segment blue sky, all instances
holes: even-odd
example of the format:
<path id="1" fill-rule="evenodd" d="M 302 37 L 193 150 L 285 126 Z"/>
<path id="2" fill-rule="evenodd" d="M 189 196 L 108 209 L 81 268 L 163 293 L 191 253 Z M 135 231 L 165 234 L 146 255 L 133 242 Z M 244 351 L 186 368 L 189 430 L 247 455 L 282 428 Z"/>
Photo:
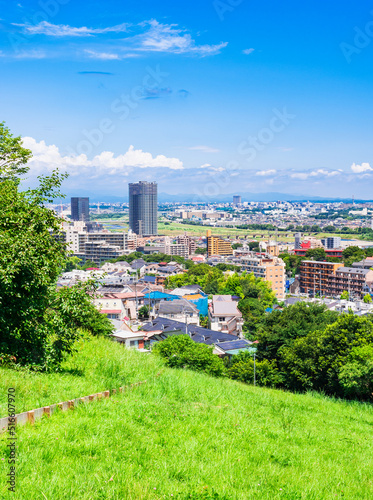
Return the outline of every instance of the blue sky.
<path id="1" fill-rule="evenodd" d="M 104 1 L 50 0 L 10 2 L 0 1 L 0 62 L 1 66 L 0 91 L 1 118 L 34 151 L 29 182 L 33 183 L 36 176 L 56 167 L 71 174 L 64 186 L 65 191 L 120 196 L 127 193 L 127 183 L 136 180 L 158 180 L 160 192 L 195 194 L 196 198 L 233 193 L 277 192 L 308 196 L 373 198 L 372 118 L 373 112 L 373 7 L 369 1 L 361 0 L 357 5 L 345 0 L 334 4 L 318 1 L 308 4 L 293 0 L 260 2 L 251 0 L 167 1 Z"/>

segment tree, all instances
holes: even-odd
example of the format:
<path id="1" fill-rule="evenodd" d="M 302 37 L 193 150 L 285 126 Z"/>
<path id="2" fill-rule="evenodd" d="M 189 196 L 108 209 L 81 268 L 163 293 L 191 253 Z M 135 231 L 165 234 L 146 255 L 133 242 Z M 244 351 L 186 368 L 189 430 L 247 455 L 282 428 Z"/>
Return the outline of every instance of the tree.
<path id="1" fill-rule="evenodd" d="M 241 381 L 249 384 L 253 384 L 254 376 L 254 363 L 252 354 L 243 352 L 232 357 L 230 364 L 227 370 L 227 376 L 232 379 Z M 260 361 L 256 360 L 256 384 L 262 386 L 270 386 L 275 387 L 281 383 L 281 376 L 279 372 L 275 361 L 271 362 L 267 360 Z"/>
<path id="2" fill-rule="evenodd" d="M 3 130 L 0 146 L 3 157 L 3 175 L 0 185 L 0 356 L 14 356 L 19 364 L 30 365 L 38 369 L 56 369 L 66 355 L 74 350 L 75 341 L 80 337 L 82 328 L 87 328 L 96 333 L 113 331 L 111 325 L 95 311 L 90 298 L 96 291 L 91 282 L 68 289 L 57 290 L 57 277 L 66 266 L 67 254 L 61 231 L 61 221 L 54 212 L 45 206 L 55 198 L 61 197 L 60 188 L 62 180 L 67 176 L 54 172 L 48 177 L 39 177 L 39 187 L 25 191 L 19 191 L 19 179 L 15 176 L 28 170 L 23 166 L 28 155 L 19 146 L 18 138 L 13 141 L 8 130 Z"/>
<path id="3" fill-rule="evenodd" d="M 349 300 L 349 295 L 348 290 L 347 292 L 346 290 L 342 292 L 340 298 L 342 300 Z"/>
<path id="4" fill-rule="evenodd" d="M 372 303 L 372 298 L 370 294 L 366 294 L 363 299 L 363 302 L 367 304 Z"/>
<path id="5" fill-rule="evenodd" d="M 149 317 L 149 307 L 145 305 L 141 307 L 138 312 L 138 315 L 140 319 L 148 319 Z"/>
<path id="6" fill-rule="evenodd" d="M 195 254 L 198 255 L 200 254 L 203 255 L 207 253 L 207 248 L 205 247 L 199 247 L 195 250 Z"/>
<path id="7" fill-rule="evenodd" d="M 204 344 L 194 342 L 188 335 L 172 335 L 165 340 L 155 344 L 153 348 L 153 352 L 165 359 L 167 366 L 175 368 L 185 368 L 206 373 L 215 376 L 221 376 L 224 372 L 224 365 L 222 360 L 214 354 L 212 348 Z"/>
<path id="8" fill-rule="evenodd" d="M 278 363 L 284 378 L 284 384 L 287 389 L 300 391 L 312 389 L 343 397 L 350 388 L 356 387 L 352 381 L 360 380 L 360 388 L 370 373 L 371 349 L 373 342 L 373 316 L 359 317 L 353 314 L 341 314 L 335 322 L 329 325 L 323 330 L 316 330 L 301 338 L 296 339 L 292 344 L 280 349 Z M 364 397 L 368 397 L 367 389 Z"/>
<path id="9" fill-rule="evenodd" d="M 239 248 L 243 246 L 241 243 L 233 243 L 232 245 L 232 249 L 234 250 Z"/>
<path id="10" fill-rule="evenodd" d="M 325 328 L 326 326 L 335 322 L 338 317 L 338 312 L 330 311 L 323 305 L 301 302 L 299 302 L 294 305 L 286 307 L 282 310 L 275 310 L 271 313 L 264 316 L 257 330 L 255 337 L 259 342 L 258 347 L 258 358 L 271 360 L 278 359 L 280 350 L 284 347 L 291 345 L 297 339 L 305 336 L 314 331 Z"/>
<path id="11" fill-rule="evenodd" d="M 33 156 L 31 151 L 23 147 L 21 137 L 15 137 L 11 134 L 9 129 L 6 127 L 4 122 L 0 122 L 0 181 L 11 180 L 15 181 L 19 184 L 19 177 L 25 174 L 30 169 L 27 165 L 28 160 Z"/>
<path id="12" fill-rule="evenodd" d="M 365 346 L 357 347 L 352 349 L 345 364 L 341 368 L 338 375 L 338 378 L 345 396 L 348 397 L 353 397 L 361 399 L 372 399 L 373 393 L 373 348 L 370 344 Z"/>
<path id="13" fill-rule="evenodd" d="M 316 261 L 324 261 L 327 259 L 327 255 L 324 249 L 322 248 L 315 248 L 313 249 L 309 249 L 306 253 L 306 259 L 312 259 Z"/>
<path id="14" fill-rule="evenodd" d="M 209 326 L 209 320 L 208 315 L 202 315 L 201 313 L 199 317 L 200 321 L 200 326 L 204 328 L 208 328 Z"/>

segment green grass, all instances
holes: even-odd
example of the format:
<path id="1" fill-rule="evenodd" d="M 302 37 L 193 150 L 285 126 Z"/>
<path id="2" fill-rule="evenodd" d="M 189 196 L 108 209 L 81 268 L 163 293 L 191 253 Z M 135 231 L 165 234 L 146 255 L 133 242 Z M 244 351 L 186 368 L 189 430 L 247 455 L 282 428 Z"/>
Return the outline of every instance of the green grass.
<path id="1" fill-rule="evenodd" d="M 18 397 L 27 386 L 23 396 L 29 407 L 38 407 L 40 400 L 52 402 L 84 395 L 137 380 L 147 379 L 148 383 L 124 394 L 78 407 L 73 411 L 55 414 L 50 418 L 37 422 L 35 427 L 19 427 L 18 432 L 17 493 L 8 495 L 5 482 L 7 467 L 6 435 L 0 436 L 0 498 L 26 499 L 123 499 L 127 500 L 187 498 L 194 492 L 193 498 L 285 500 L 373 499 L 373 407 L 368 405 L 331 400 L 320 395 L 300 395 L 244 385 L 230 380 L 214 379 L 202 374 L 164 368 L 161 361 L 151 356 L 126 351 L 120 346 L 101 339 L 83 345 L 80 352 L 68 365 L 73 367 L 82 364 L 83 374 L 21 376 L 8 370 L 1 370 L 0 375 L 2 393 L 13 380 Z M 217 496 L 203 496 L 202 491 L 216 491 Z"/>

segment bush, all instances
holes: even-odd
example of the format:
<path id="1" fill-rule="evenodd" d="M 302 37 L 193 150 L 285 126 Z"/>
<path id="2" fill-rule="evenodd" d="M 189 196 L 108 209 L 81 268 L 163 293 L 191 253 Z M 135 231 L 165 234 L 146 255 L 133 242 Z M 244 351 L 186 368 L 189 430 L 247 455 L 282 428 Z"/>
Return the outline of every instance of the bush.
<path id="1" fill-rule="evenodd" d="M 153 352 L 166 360 L 166 365 L 173 368 L 186 368 L 197 371 L 206 373 L 215 376 L 220 376 L 224 374 L 224 365 L 222 360 L 214 354 L 212 348 L 204 344 L 196 343 L 187 335 L 174 335 L 169 337 L 165 340 L 154 345 Z"/>
<path id="2" fill-rule="evenodd" d="M 232 358 L 231 365 L 227 370 L 227 374 L 229 378 L 250 384 L 253 384 L 254 376 L 254 361 L 252 355 L 247 353 L 241 353 Z M 275 387 L 281 383 L 281 377 L 275 361 L 271 362 L 267 360 L 260 361 L 256 360 L 255 364 L 256 380 L 257 385 L 262 386 L 268 386 Z"/>

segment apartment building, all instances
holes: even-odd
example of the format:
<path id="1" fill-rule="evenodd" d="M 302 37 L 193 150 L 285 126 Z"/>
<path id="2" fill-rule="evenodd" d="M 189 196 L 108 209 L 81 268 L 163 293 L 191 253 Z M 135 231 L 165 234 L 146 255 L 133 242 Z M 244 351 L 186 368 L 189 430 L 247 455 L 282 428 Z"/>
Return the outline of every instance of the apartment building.
<path id="1" fill-rule="evenodd" d="M 189 255 L 191 255 L 195 253 L 197 246 L 196 240 L 186 234 L 182 235 L 179 235 L 176 240 L 176 243 L 179 244 L 187 246 L 188 248 Z"/>
<path id="2" fill-rule="evenodd" d="M 301 292 L 315 295 L 340 296 L 342 292 L 347 291 L 352 297 L 361 298 L 367 293 L 371 293 L 373 289 L 373 270 L 354 267 L 345 267 L 340 263 L 336 263 L 312 261 L 303 261 L 301 265 L 301 271 L 300 280 Z"/>
<path id="3" fill-rule="evenodd" d="M 63 230 L 68 248 L 72 253 L 80 258 L 84 261 L 89 260 L 99 263 L 109 259 L 115 258 L 122 255 L 132 248 L 136 248 L 137 236 L 130 231 L 128 233 L 124 232 L 111 232 L 102 230 L 101 226 L 91 223 L 87 224 L 81 221 L 71 223 L 63 223 Z"/>
<path id="4" fill-rule="evenodd" d="M 263 255 L 252 253 L 248 255 L 241 257 L 241 270 L 249 273 L 253 273 L 255 277 L 258 277 L 270 283 L 272 289 L 278 300 L 283 300 L 285 297 L 285 286 L 286 282 L 285 271 L 285 264 L 282 259 L 276 257 L 272 257 L 268 255 Z"/>
<path id="5" fill-rule="evenodd" d="M 350 298 L 363 298 L 367 293 L 371 293 L 373 290 L 373 271 L 369 269 L 362 269 L 351 267 L 339 267 L 336 271 L 335 275 L 330 278 L 330 295 L 335 296 L 339 296 L 344 291 L 348 291 Z"/>
<path id="6" fill-rule="evenodd" d="M 308 260 L 301 263 L 300 284 L 301 292 L 314 295 L 318 294 L 321 295 L 331 295 L 330 282 L 331 279 L 335 274 L 339 267 L 343 267 L 342 263 L 325 262 Z"/>
<path id="7" fill-rule="evenodd" d="M 226 256 L 233 255 L 233 251 L 232 246 L 230 242 L 226 241 L 221 237 L 211 236 L 211 230 L 207 230 L 207 252 L 208 256 L 215 255 L 219 255 Z"/>

